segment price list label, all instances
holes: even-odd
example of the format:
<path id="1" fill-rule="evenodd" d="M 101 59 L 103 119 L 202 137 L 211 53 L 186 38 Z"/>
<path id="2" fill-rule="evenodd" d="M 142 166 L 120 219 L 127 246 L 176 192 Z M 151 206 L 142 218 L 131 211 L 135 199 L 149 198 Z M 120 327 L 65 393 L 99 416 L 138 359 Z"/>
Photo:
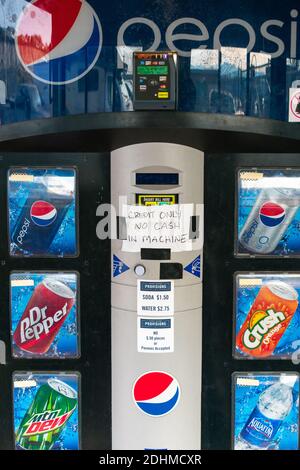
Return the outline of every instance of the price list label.
<path id="1" fill-rule="evenodd" d="M 137 312 L 139 316 L 150 316 L 157 317 L 174 316 L 174 281 L 152 281 L 138 280 L 137 293 Z"/>

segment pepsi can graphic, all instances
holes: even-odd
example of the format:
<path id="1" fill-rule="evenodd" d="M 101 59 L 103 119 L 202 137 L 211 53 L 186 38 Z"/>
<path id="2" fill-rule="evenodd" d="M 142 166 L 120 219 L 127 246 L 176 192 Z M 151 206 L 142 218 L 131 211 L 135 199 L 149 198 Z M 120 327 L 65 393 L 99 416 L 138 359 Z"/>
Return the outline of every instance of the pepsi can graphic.
<path id="1" fill-rule="evenodd" d="M 271 254 L 276 248 L 293 220 L 300 205 L 300 190 L 293 188 L 266 188 L 261 190 L 249 215 L 239 235 L 239 242 L 243 249 L 249 252 L 257 254 L 266 255 Z"/>
<path id="2" fill-rule="evenodd" d="M 76 196 L 76 169 L 42 169 L 13 169 L 9 170 L 8 186 L 9 210 L 10 254 L 14 256 L 75 256 L 77 252 L 77 219 Z"/>

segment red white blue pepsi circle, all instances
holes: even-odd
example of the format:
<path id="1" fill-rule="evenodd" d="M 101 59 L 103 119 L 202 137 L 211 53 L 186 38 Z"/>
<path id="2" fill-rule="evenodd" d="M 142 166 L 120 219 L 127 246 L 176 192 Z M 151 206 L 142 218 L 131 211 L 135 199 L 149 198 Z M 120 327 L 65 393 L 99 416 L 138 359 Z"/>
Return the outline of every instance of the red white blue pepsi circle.
<path id="1" fill-rule="evenodd" d="M 272 202 L 266 202 L 261 206 L 260 211 L 260 219 L 263 224 L 268 227 L 273 227 L 277 226 L 281 224 L 285 217 L 285 210 L 283 207 L 276 203 Z"/>
<path id="2" fill-rule="evenodd" d="M 135 382 L 133 388 L 133 399 L 139 409 L 146 414 L 155 417 L 160 417 L 169 413 L 175 408 L 179 401 L 180 397 L 180 387 L 178 381 L 171 375 L 167 373 L 159 371 L 150 371 L 140 376 Z"/>
<path id="3" fill-rule="evenodd" d="M 94 66 L 99 56 L 102 45 L 102 30 L 99 18 L 93 9 L 86 0 L 32 0 L 24 9 L 19 18 L 16 28 L 15 40 L 18 57 L 24 67 L 33 77 L 42 82 L 49 84 L 60 85 L 74 82 L 85 76 Z"/>
<path id="4" fill-rule="evenodd" d="M 57 211 L 55 207 L 51 203 L 44 201 L 40 200 L 34 202 L 31 207 L 30 214 L 32 221 L 38 226 L 42 227 L 46 227 L 52 224 L 55 220 L 57 216 Z"/>

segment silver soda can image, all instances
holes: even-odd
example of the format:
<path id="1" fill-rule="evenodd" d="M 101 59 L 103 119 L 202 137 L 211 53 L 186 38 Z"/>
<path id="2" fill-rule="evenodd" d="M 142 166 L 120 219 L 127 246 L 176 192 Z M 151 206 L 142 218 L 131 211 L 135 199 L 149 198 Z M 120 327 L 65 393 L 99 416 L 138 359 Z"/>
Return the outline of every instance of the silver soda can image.
<path id="1" fill-rule="evenodd" d="M 239 235 L 239 241 L 243 248 L 253 253 L 266 254 L 272 253 L 276 248 L 292 221 L 300 205 L 300 190 L 293 188 L 267 188 L 261 190 L 249 215 Z"/>

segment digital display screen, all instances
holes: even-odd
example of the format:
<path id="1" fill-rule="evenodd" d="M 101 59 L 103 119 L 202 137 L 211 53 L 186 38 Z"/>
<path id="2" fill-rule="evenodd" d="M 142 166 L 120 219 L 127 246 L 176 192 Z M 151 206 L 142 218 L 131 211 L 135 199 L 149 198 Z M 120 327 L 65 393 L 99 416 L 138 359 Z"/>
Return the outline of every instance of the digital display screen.
<path id="1" fill-rule="evenodd" d="M 174 59 L 174 54 L 171 52 L 156 52 L 142 53 L 136 52 L 134 56 L 135 84 L 135 101 L 152 101 L 156 102 L 170 100 L 171 98 L 171 69 L 173 70 L 175 66 Z"/>
<path id="2" fill-rule="evenodd" d="M 136 173 L 136 185 L 165 185 L 163 186 L 170 185 L 178 185 L 179 183 L 179 174 L 177 173 Z"/>
<path id="3" fill-rule="evenodd" d="M 178 194 L 158 194 L 160 195 L 154 194 L 137 194 L 136 197 L 136 203 L 139 205 L 149 206 L 158 205 L 173 205 L 178 203 Z"/>
<path id="4" fill-rule="evenodd" d="M 138 74 L 141 75 L 167 75 L 168 73 L 168 66 L 138 66 L 137 69 Z"/>

